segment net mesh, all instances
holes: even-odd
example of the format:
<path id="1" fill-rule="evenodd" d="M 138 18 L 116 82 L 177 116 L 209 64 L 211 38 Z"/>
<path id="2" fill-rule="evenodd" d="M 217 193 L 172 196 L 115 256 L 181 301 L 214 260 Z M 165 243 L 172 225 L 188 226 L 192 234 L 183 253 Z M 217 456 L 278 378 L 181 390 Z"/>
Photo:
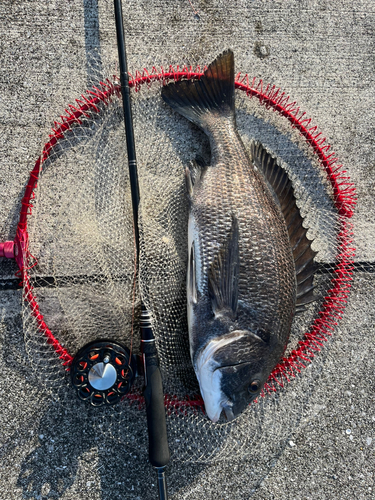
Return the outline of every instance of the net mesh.
<path id="1" fill-rule="evenodd" d="M 184 174 L 185 166 L 198 155 L 209 161 L 210 153 L 207 136 L 164 105 L 160 96 L 160 86 L 171 78 L 196 77 L 201 68 L 155 70 L 136 74 L 131 82 L 135 139 L 139 169 L 140 205 L 140 270 L 135 282 L 134 235 L 121 98 L 117 79 L 112 78 L 100 83 L 67 109 L 65 115 L 56 123 L 30 178 L 29 193 L 25 198 L 18 234 L 24 289 L 23 317 L 26 346 L 31 362 L 44 385 L 61 401 L 76 397 L 68 382 L 67 370 L 75 353 L 88 342 L 104 338 L 115 340 L 139 352 L 140 341 L 137 324 L 141 296 L 150 311 L 160 359 L 165 396 L 169 442 L 173 459 L 189 462 L 208 462 L 249 457 L 261 463 L 263 446 L 268 446 L 268 454 L 289 436 L 301 417 L 304 407 L 329 355 L 329 346 L 348 299 L 354 256 L 352 226 L 355 194 L 353 185 L 322 136 L 289 97 L 278 89 L 238 74 L 236 80 L 236 113 L 239 132 L 246 147 L 250 150 L 250 140 L 259 140 L 279 159 L 291 178 L 300 210 L 317 255 L 318 271 L 315 278 L 319 299 L 294 320 L 285 356 L 271 376 L 262 395 L 235 422 L 214 424 L 206 418 L 189 354 L 186 312 L 187 225 L 188 211 Z M 142 381 L 138 381 L 118 407 L 96 409 L 96 419 L 107 423 L 108 432 L 122 440 L 134 439 L 132 425 L 144 412 L 141 389 Z M 366 260 L 366 245 L 356 232 L 356 243 Z M 139 438 L 142 447 L 146 447 L 145 439 Z M 93 412 L 82 403 L 84 411 Z"/>

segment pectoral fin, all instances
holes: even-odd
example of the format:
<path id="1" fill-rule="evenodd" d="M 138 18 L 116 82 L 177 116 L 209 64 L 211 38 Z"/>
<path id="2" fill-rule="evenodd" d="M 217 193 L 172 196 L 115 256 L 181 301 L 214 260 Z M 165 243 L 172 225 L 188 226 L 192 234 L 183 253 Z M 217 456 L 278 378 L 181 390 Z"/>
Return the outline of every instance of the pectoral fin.
<path id="1" fill-rule="evenodd" d="M 212 309 L 215 316 L 227 314 L 234 319 L 237 311 L 238 297 L 239 261 L 239 231 L 237 219 L 233 216 L 231 229 L 229 234 L 227 240 L 219 251 L 208 272 L 208 290 L 211 301 Z"/>

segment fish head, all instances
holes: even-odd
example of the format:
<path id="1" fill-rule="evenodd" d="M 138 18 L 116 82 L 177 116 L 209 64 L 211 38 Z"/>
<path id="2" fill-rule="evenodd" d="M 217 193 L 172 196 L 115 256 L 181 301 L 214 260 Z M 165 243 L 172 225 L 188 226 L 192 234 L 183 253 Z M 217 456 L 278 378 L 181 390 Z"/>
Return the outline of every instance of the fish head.
<path id="1" fill-rule="evenodd" d="M 227 420 L 232 420 L 239 416 L 251 402 L 257 398 L 269 376 L 271 370 L 270 361 L 270 355 L 273 349 L 270 342 L 262 338 L 256 333 L 246 330 L 235 330 L 224 335 L 211 339 L 199 353 L 196 359 L 195 368 L 206 410 L 208 417 L 214 422 L 218 421 L 222 412 L 226 415 Z"/>

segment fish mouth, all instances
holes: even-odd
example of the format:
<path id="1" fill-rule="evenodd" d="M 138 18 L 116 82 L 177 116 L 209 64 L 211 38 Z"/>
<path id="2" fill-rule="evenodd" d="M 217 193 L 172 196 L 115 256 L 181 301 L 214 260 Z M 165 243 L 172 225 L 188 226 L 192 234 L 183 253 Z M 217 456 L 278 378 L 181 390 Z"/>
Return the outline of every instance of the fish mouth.
<path id="1" fill-rule="evenodd" d="M 222 364 L 218 366 L 214 369 L 214 371 L 219 370 L 225 368 L 229 368 L 237 366 L 239 366 L 247 364 L 251 364 L 251 362 L 249 361 L 241 361 L 237 363 L 234 363 Z"/>
<path id="2" fill-rule="evenodd" d="M 231 422 L 241 416 L 246 407 L 250 404 L 251 400 L 250 401 L 246 398 L 237 398 L 232 401 L 229 399 L 223 404 L 221 405 L 222 407 L 220 414 L 223 413 L 227 421 L 227 422 Z"/>
<path id="3" fill-rule="evenodd" d="M 218 421 L 222 412 L 223 406 L 228 406 L 228 398 L 221 390 L 221 382 L 222 372 L 219 370 L 224 366 L 215 360 L 215 354 L 218 350 L 231 343 L 236 341 L 243 336 L 245 332 L 239 331 L 221 338 L 212 340 L 203 348 L 199 354 L 194 367 L 200 387 L 200 390 L 205 404 L 205 408 L 208 416 L 214 423 Z M 228 407 L 227 413 L 231 418 L 231 413 Z"/>
<path id="4" fill-rule="evenodd" d="M 196 373 L 208 418 L 214 423 L 218 422 L 223 411 L 228 422 L 232 421 L 239 416 L 251 399 L 246 391 L 246 398 L 242 397 L 237 401 L 237 397 L 234 401 L 228 398 L 229 394 L 224 392 L 222 386 L 222 378 L 227 370 L 231 370 L 231 368 L 242 370 L 248 365 L 252 365 L 252 360 L 241 360 L 235 361 L 232 356 L 232 360 L 221 360 L 215 359 L 218 352 L 223 348 L 245 337 L 249 332 L 239 330 L 220 338 L 211 340 L 201 351 L 198 356 L 194 367 Z"/>
<path id="5" fill-rule="evenodd" d="M 228 422 L 233 421 L 236 417 L 234 413 L 233 412 L 233 404 L 228 402 L 227 404 L 223 406 L 223 410 L 226 418 Z"/>

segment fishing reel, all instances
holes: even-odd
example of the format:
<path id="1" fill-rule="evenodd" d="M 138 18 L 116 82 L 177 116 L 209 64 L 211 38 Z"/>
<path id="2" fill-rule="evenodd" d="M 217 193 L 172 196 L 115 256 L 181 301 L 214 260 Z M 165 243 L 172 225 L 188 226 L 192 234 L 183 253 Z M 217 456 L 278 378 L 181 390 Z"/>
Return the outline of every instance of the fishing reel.
<path id="1" fill-rule="evenodd" d="M 76 389 L 78 397 L 94 406 L 113 405 L 120 401 L 129 391 L 136 375 L 137 367 L 137 363 L 134 356 L 130 356 L 130 351 L 125 347 L 115 342 L 104 340 L 99 340 L 89 343 L 80 349 L 73 360 L 71 367 L 71 379 L 73 387 Z"/>

